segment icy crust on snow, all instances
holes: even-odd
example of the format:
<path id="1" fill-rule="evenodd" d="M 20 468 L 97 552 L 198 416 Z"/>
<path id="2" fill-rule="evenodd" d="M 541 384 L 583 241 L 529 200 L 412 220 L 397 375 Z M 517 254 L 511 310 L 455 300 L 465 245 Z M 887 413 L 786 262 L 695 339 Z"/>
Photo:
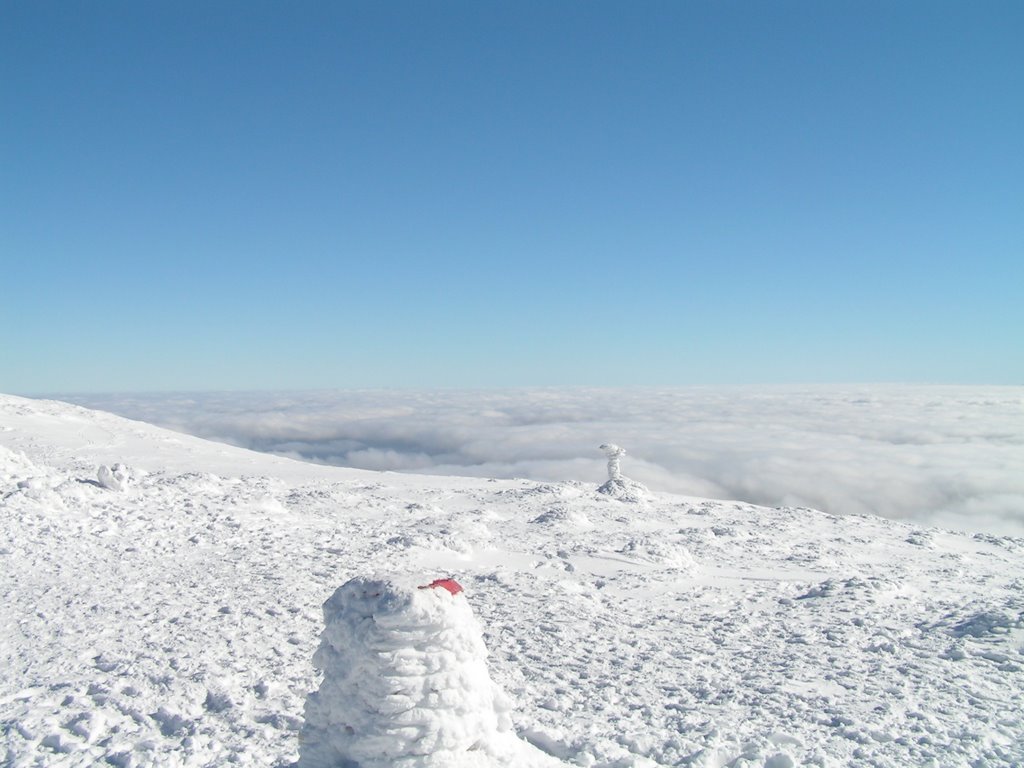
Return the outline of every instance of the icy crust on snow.
<path id="1" fill-rule="evenodd" d="M 453 595 L 447 589 L 418 586 L 412 578 L 356 578 L 339 587 L 323 606 L 325 627 L 313 664 L 324 673 L 320 689 L 309 696 L 305 708 L 305 726 L 300 737 L 300 768 L 494 768 L 498 766 L 557 766 L 561 763 L 513 737 L 509 700 L 489 678 L 482 632 L 463 593 Z"/>
<path id="2" fill-rule="evenodd" d="M 871 517 L 838 517 L 800 508 L 768 508 L 655 493 L 641 506 L 596 493 L 596 483 L 550 483 L 352 472 L 252 454 L 66 405 L 0 396 L 0 764 L 5 768 L 102 766 L 200 768 L 231 765 L 284 768 L 299 759 L 305 702 L 322 684 L 311 662 L 324 629 L 322 606 L 342 583 L 367 573 L 423 573 L 455 577 L 464 588 L 483 633 L 489 676 L 515 703 L 508 713 L 519 739 L 579 768 L 976 766 L 1024 766 L 1024 539 L 943 531 Z M 99 486 L 96 466 L 119 463 L 138 469 L 123 493 Z"/>

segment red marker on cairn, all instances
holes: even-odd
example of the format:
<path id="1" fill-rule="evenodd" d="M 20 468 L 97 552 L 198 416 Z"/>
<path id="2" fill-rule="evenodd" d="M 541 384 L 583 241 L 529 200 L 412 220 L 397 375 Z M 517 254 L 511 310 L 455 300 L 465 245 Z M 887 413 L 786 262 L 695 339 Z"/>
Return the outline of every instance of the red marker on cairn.
<path id="1" fill-rule="evenodd" d="M 446 589 L 449 592 L 454 596 L 464 591 L 462 586 L 452 578 L 446 578 L 444 579 L 437 579 L 427 585 L 422 585 L 418 587 L 419 589 L 440 588 Z"/>

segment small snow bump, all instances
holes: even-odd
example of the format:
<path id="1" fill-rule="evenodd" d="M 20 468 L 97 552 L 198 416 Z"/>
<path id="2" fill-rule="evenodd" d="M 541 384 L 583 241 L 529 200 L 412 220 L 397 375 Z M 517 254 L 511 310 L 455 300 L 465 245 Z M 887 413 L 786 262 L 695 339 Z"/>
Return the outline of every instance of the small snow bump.
<path id="1" fill-rule="evenodd" d="M 232 708 L 234 704 L 229 694 L 222 692 L 216 692 L 208 689 L 204 702 L 204 708 L 208 711 L 216 713 L 224 712 Z"/>

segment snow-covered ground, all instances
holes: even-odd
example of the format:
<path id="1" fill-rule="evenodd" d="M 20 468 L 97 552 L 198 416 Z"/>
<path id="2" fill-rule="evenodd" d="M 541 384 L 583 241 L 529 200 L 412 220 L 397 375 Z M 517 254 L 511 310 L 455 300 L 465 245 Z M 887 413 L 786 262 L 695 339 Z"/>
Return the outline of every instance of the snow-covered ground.
<path id="1" fill-rule="evenodd" d="M 549 483 L 376 473 L 307 464 L 221 445 L 62 403 L 0 396 L 0 696 L 4 765 L 286 766 L 298 761 L 307 699 L 323 682 L 313 663 L 324 626 L 323 603 L 350 578 L 392 573 L 414 582 L 454 576 L 482 631 L 489 679 L 509 697 L 513 734 L 568 765 L 616 768 L 667 766 L 1015 765 L 1024 761 L 1024 539 L 954 533 L 871 517 L 837 517 L 802 508 L 770 508 L 652 493 L 633 503 L 595 492 L 601 481 Z"/>

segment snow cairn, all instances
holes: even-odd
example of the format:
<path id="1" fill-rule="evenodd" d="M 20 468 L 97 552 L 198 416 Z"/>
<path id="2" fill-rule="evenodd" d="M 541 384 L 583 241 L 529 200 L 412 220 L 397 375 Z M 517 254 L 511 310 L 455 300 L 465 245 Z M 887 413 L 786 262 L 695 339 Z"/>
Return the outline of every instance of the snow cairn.
<path id="1" fill-rule="evenodd" d="M 325 628 L 312 662 L 324 674 L 321 686 L 307 697 L 297 768 L 552 768 L 563 763 L 517 738 L 512 730 L 509 699 L 489 678 L 482 633 L 460 585 L 448 578 L 424 585 L 405 577 L 354 578 L 338 588 L 323 605 Z"/>
<path id="2" fill-rule="evenodd" d="M 622 456 L 626 455 L 626 449 L 612 443 L 606 443 L 598 447 L 605 453 L 607 458 L 608 480 L 598 488 L 598 492 L 626 502 L 639 502 L 644 500 L 649 494 L 647 487 L 640 483 L 622 475 L 620 463 Z"/>

